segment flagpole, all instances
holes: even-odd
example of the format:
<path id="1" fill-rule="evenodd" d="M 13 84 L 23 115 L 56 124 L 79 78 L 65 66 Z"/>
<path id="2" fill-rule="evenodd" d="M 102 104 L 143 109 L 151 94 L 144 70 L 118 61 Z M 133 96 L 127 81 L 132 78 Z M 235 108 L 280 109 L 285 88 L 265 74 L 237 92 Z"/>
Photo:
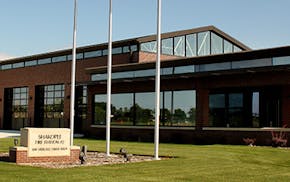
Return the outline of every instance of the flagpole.
<path id="1" fill-rule="evenodd" d="M 156 58 L 157 58 L 156 62 L 156 66 L 155 85 L 155 103 L 156 101 L 155 110 L 155 134 L 154 139 L 155 147 L 154 156 L 155 160 L 159 160 L 159 126 L 160 120 L 159 122 L 160 116 L 159 118 L 160 114 L 160 64 L 161 46 L 161 0 L 158 0 L 157 11 L 157 54 Z"/>
<path id="2" fill-rule="evenodd" d="M 109 7 L 109 26 L 108 45 L 108 54 L 107 73 L 107 93 L 106 118 L 106 156 L 110 156 L 110 131 L 111 113 L 111 75 L 112 69 L 111 71 L 112 63 L 112 0 L 110 0 Z"/>
<path id="3" fill-rule="evenodd" d="M 74 126 L 75 105 L 75 85 L 76 59 L 76 36 L 77 18 L 77 0 L 74 0 L 74 18 L 73 35 L 73 41 L 72 58 L 71 76 L 71 88 L 70 105 L 70 131 L 70 145 L 73 146 L 73 142 Z"/>

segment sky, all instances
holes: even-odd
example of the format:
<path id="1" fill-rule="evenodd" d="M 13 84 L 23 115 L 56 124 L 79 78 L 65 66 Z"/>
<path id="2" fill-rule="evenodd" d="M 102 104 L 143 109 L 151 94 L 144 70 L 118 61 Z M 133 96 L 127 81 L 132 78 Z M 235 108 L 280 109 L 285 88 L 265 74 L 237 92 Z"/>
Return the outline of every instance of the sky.
<path id="1" fill-rule="evenodd" d="M 286 46 L 290 45 L 290 13 L 289 9 L 290 5 L 290 0 L 179 0 L 162 0 L 162 32 L 169 32 L 203 26 L 213 25 L 237 39 L 253 49 L 260 49 L 274 47 Z M 9 58 L 26 56 L 70 48 L 72 47 L 73 19 L 73 6 L 74 0 L 0 0 L 0 60 Z M 113 41 L 156 34 L 157 0 L 113 0 Z M 77 46 L 85 46 L 95 44 L 104 43 L 108 41 L 108 14 L 109 0 L 78 0 L 77 35 Z"/>

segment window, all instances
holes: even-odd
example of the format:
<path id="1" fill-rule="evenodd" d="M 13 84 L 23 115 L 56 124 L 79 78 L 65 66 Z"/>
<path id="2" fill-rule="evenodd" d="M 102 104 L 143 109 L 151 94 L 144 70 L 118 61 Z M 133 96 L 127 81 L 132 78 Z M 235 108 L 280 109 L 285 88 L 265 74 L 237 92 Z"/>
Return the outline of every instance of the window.
<path id="1" fill-rule="evenodd" d="M 118 48 L 113 48 L 112 50 L 112 54 L 121 54 L 122 52 L 122 47 L 116 47 Z"/>
<path id="2" fill-rule="evenodd" d="M 94 51 L 86 52 L 84 54 L 84 58 L 90 58 L 102 56 L 102 51 L 100 50 L 96 50 L 98 51 Z"/>
<path id="3" fill-rule="evenodd" d="M 138 50 L 138 49 L 137 45 L 132 45 L 130 46 L 131 52 L 139 51 Z"/>
<path id="4" fill-rule="evenodd" d="M 162 54 L 173 55 L 173 38 L 169 38 L 167 39 L 162 39 L 162 40 L 161 47 L 162 45 L 161 50 Z"/>
<path id="5" fill-rule="evenodd" d="M 77 52 L 76 57 L 77 60 L 84 59 L 84 54 L 82 53 L 78 53 Z M 68 54 L 70 55 L 67 55 L 67 60 L 72 60 L 72 54 Z"/>
<path id="6" fill-rule="evenodd" d="M 194 68 L 195 69 L 194 65 L 189 65 L 187 66 L 179 66 L 174 68 L 174 74 L 191 73 L 194 73 L 195 72 Z"/>
<path id="7" fill-rule="evenodd" d="M 191 35 L 186 35 L 186 57 L 192 57 L 197 55 L 196 50 L 197 50 L 196 45 L 197 45 L 197 41 L 196 34 L 189 34 Z"/>
<path id="8" fill-rule="evenodd" d="M 155 41 L 153 41 L 151 42 L 142 43 L 141 46 L 141 51 L 149 52 L 156 53 L 157 51 L 157 42 Z"/>
<path id="9" fill-rule="evenodd" d="M 220 63 L 216 63 L 202 64 L 198 66 L 199 68 L 199 72 L 212 71 L 222 70 L 226 70 L 231 69 L 231 63 L 229 62 L 224 62 Z"/>
<path id="10" fill-rule="evenodd" d="M 233 61 L 232 64 L 232 69 L 236 69 L 247 68 L 257 67 L 272 66 L 272 59 L 270 58 L 266 58 L 262 59 L 251 60 L 237 61 Z"/>
<path id="11" fill-rule="evenodd" d="M 13 69 L 12 68 L 12 64 L 4 64 L 6 65 L 2 65 L 1 68 L 3 70 Z"/>
<path id="12" fill-rule="evenodd" d="M 56 128 L 60 127 L 64 127 L 63 115 L 64 109 L 64 87 L 63 83 L 58 85 L 48 85 L 44 86 L 44 108 L 43 116 L 44 120 L 43 121 L 43 126 L 46 127 L 56 127 Z"/>
<path id="13" fill-rule="evenodd" d="M 260 98 L 260 93 L 258 92 L 253 92 L 252 95 L 252 122 L 253 122 L 252 126 L 255 127 L 260 127 L 260 104 L 259 106 Z"/>
<path id="14" fill-rule="evenodd" d="M 103 57 L 104 56 L 108 55 L 108 49 L 106 49 L 102 50 Z"/>
<path id="15" fill-rule="evenodd" d="M 212 32 L 211 33 L 211 54 L 222 54 L 223 52 L 223 39 L 219 36 L 216 34 Z"/>
<path id="16" fill-rule="evenodd" d="M 26 61 L 25 63 L 25 67 L 32 66 L 33 66 L 37 65 L 37 61 L 35 60 L 31 60 L 33 61 Z"/>
<path id="17" fill-rule="evenodd" d="M 200 32 L 202 33 L 198 33 L 198 48 L 197 55 L 200 56 L 209 55 L 210 53 L 210 32 Z"/>
<path id="18" fill-rule="evenodd" d="M 140 93 L 124 93 L 112 94 L 112 124 L 119 125 L 129 125 L 150 126 L 154 125 L 155 111 L 155 92 L 144 92 Z M 182 90 L 180 91 L 165 91 L 160 93 L 160 125 L 165 126 L 195 126 L 196 106 L 196 94 L 195 90 Z M 93 124 L 105 125 L 106 121 L 106 104 L 107 98 L 105 94 L 99 94 L 95 95 L 94 112 L 94 119 Z"/>
<path id="19" fill-rule="evenodd" d="M 166 68 L 161 68 L 161 75 L 172 75 L 173 73 L 173 67 L 170 67 Z"/>
<path id="20" fill-rule="evenodd" d="M 105 73 L 101 74 L 92 74 L 91 77 L 92 82 L 93 81 L 97 81 L 106 80 L 107 78 L 107 74 Z"/>
<path id="21" fill-rule="evenodd" d="M 13 94 L 12 101 L 12 128 L 15 129 L 19 129 L 29 125 L 28 116 L 28 87 L 20 87 L 18 88 L 13 88 L 12 90 Z"/>
<path id="22" fill-rule="evenodd" d="M 243 50 L 242 49 L 234 45 L 233 51 L 235 52 L 239 52 Z"/>
<path id="23" fill-rule="evenodd" d="M 14 63 L 12 64 L 12 68 L 19 68 L 24 67 L 24 62 L 20 62 L 18 63 Z"/>
<path id="24" fill-rule="evenodd" d="M 155 102 L 155 93 L 153 92 L 148 92 L 144 93 L 136 93 L 135 96 L 135 113 L 136 125 L 154 125 L 154 118 Z"/>
<path id="25" fill-rule="evenodd" d="M 228 41 L 224 39 L 224 53 L 232 53 L 233 51 L 233 44 Z"/>
<path id="26" fill-rule="evenodd" d="M 58 57 L 53 57 L 52 60 L 53 63 L 58 62 L 68 61 L 67 60 L 67 56 L 56 56 Z"/>
<path id="27" fill-rule="evenodd" d="M 225 94 L 213 94 L 209 95 L 209 126 L 221 127 L 225 127 L 225 119 L 226 109 Z"/>
<path id="28" fill-rule="evenodd" d="M 99 95 L 95 95 L 94 100 L 94 119 L 93 124 L 102 125 L 104 125 L 106 122 L 106 96 L 105 94 L 101 94 Z"/>
<path id="29" fill-rule="evenodd" d="M 185 90 L 181 91 L 173 91 L 173 104 L 172 109 L 173 107 L 172 114 L 173 114 L 172 123 L 173 126 L 193 126 L 195 125 L 196 105 L 196 92 L 193 90 Z"/>
<path id="30" fill-rule="evenodd" d="M 128 71 L 126 72 L 118 72 L 112 73 L 112 79 L 116 79 L 127 78 L 133 78 L 134 76 L 134 71 Z"/>
<path id="31" fill-rule="evenodd" d="M 135 71 L 135 77 L 141 77 L 154 76 L 155 74 L 155 70 L 153 69 L 149 69 L 147 70 L 139 70 Z"/>
<path id="32" fill-rule="evenodd" d="M 43 59 L 39 59 L 38 62 L 39 65 L 43 64 L 47 64 L 51 63 L 51 58 L 45 58 Z"/>
<path id="33" fill-rule="evenodd" d="M 133 120 L 134 114 L 133 116 L 134 111 L 133 104 L 133 93 L 122 93 L 120 94 L 112 94 L 112 116 L 113 114 L 112 123 L 114 125 L 133 125 Z"/>
<path id="34" fill-rule="evenodd" d="M 290 64 L 290 56 L 285 56 L 283 57 L 274 57 L 273 60 L 273 65 L 285 65 Z"/>
<path id="35" fill-rule="evenodd" d="M 179 56 L 185 56 L 185 36 L 181 36 L 177 37 L 174 37 L 174 55 Z"/>
<path id="36" fill-rule="evenodd" d="M 246 123 L 242 120 L 244 119 L 243 114 L 243 94 L 241 93 L 230 93 L 229 95 L 228 93 L 228 98 L 229 102 L 228 107 L 228 121 L 227 126 L 230 127 L 240 127 L 245 126 Z"/>

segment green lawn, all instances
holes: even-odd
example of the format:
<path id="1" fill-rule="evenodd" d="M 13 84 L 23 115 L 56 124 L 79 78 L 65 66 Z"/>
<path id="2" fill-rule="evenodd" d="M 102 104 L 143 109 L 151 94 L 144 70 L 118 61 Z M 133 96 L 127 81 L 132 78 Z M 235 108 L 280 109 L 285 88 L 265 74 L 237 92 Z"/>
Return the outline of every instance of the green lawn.
<path id="1" fill-rule="evenodd" d="M 123 164 L 94 167 L 84 167 L 64 169 L 47 169 L 23 166 L 18 166 L 12 163 L 0 162 L 0 181 L 94 181 L 127 181 L 125 182 L 136 181 L 173 181 L 235 181 L 290 181 L 290 150 L 277 148 L 265 147 L 232 146 L 224 145 L 210 145 L 204 146 L 188 145 L 166 144 L 160 144 L 160 155 L 175 156 L 176 158 L 166 160 L 138 163 Z M 117 152 L 121 147 L 125 147 L 130 153 L 143 154 L 152 154 L 154 150 L 154 145 L 149 143 L 123 142 L 111 141 L 111 152 Z M 90 150 L 105 151 L 105 141 L 85 139 L 76 139 L 74 144 L 81 145 L 87 144 Z M 13 139 L 0 139 L 0 151 L 7 151 L 10 144 L 13 144 Z"/>

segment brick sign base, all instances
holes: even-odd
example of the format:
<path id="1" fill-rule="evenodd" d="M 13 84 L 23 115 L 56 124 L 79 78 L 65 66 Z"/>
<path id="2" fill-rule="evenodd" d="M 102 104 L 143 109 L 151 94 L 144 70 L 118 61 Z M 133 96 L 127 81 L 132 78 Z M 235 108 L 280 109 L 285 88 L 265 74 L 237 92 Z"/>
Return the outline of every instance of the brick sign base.
<path id="1" fill-rule="evenodd" d="M 76 146 L 72 146 L 70 150 L 70 156 L 52 156 L 46 157 L 48 156 L 40 157 L 28 157 L 28 151 L 27 147 L 19 147 L 15 146 L 17 147 L 11 147 L 9 151 L 9 160 L 12 162 L 16 162 L 16 164 L 27 163 L 51 163 L 49 162 L 58 163 L 75 163 L 79 162 L 80 147 Z"/>

